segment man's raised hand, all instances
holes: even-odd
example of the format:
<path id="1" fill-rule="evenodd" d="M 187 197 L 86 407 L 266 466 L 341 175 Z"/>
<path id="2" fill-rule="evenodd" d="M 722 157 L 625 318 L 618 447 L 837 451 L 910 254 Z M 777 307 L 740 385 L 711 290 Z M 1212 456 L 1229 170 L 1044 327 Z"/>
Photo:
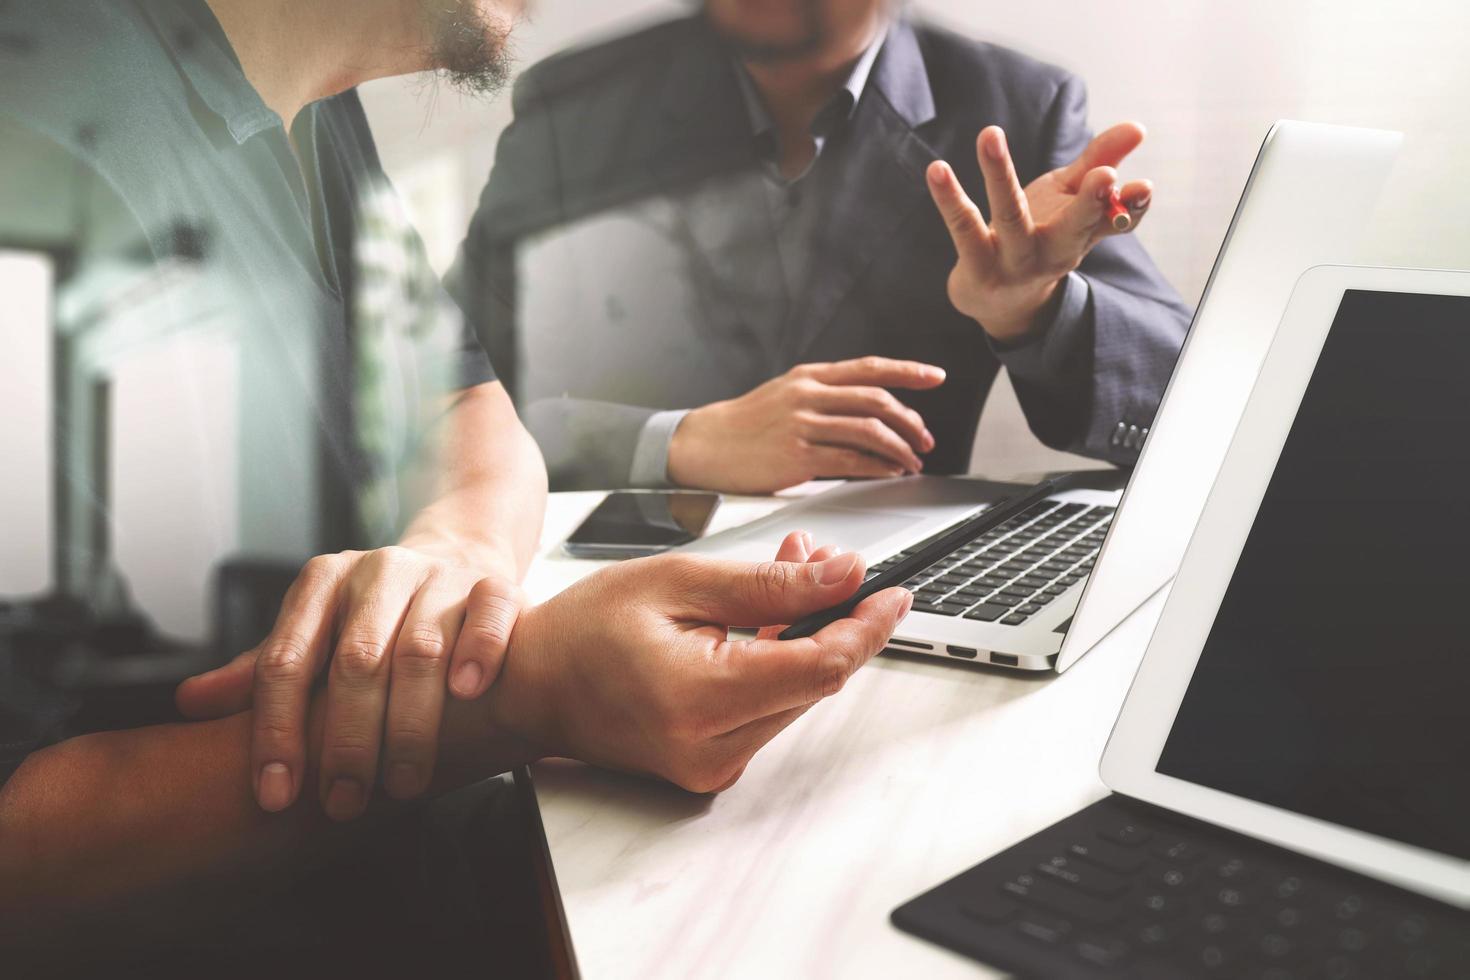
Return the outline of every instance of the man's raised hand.
<path id="1" fill-rule="evenodd" d="M 1145 138 L 1144 128 L 1136 123 L 1120 123 L 1097 135 L 1074 161 L 1041 176 L 1022 189 L 1002 130 L 994 125 L 981 131 L 977 140 L 977 152 L 990 208 L 989 223 L 963 189 L 950 165 L 936 160 L 927 170 L 928 187 L 954 242 L 958 259 L 949 279 L 949 299 L 959 311 L 977 320 L 992 338 L 1003 343 L 1021 339 L 1042 321 L 1061 279 L 1076 268 L 1099 240 L 1119 232 L 1108 221 L 1109 197 L 1116 188 L 1135 228 L 1151 204 L 1152 183 L 1137 179 L 1118 187 L 1117 167 Z"/>

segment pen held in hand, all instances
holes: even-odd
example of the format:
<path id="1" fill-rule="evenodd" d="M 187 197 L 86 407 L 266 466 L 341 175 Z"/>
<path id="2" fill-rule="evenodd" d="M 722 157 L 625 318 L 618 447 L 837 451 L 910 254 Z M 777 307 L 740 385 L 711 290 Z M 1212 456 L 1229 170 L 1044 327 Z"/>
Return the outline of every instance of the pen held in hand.
<path id="1" fill-rule="evenodd" d="M 1118 189 L 1114 187 L 1109 191 L 1107 216 L 1110 224 L 1114 229 L 1121 232 L 1130 230 L 1132 224 L 1132 217 L 1127 207 L 1122 202 Z"/>
<path id="2" fill-rule="evenodd" d="M 1017 495 L 1003 499 L 978 514 L 918 545 L 912 554 L 866 580 L 851 597 L 836 606 L 813 614 L 790 626 L 779 635 L 780 641 L 809 637 L 825 627 L 851 614 L 863 600 L 886 589 L 902 585 L 915 575 L 932 565 L 965 543 L 982 535 L 1065 486 L 1065 477 L 1044 481 Z"/>

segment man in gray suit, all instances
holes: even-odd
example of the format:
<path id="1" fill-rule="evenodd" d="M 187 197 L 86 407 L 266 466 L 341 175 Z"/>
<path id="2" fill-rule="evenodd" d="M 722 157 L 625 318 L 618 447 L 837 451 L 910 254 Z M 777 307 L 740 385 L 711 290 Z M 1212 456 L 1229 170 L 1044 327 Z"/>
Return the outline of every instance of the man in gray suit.
<path id="1" fill-rule="evenodd" d="M 1126 123 L 1090 137 L 1083 84 L 1064 70 L 908 20 L 896 0 L 705 0 L 700 13 L 552 58 L 527 71 L 515 89 L 515 120 L 501 137 L 496 163 L 450 281 L 545 452 L 554 488 L 686 485 L 736 492 L 768 492 L 813 478 L 966 472 L 981 409 L 1000 367 L 1008 369 L 1030 427 L 1045 444 L 1124 464 L 1135 460 L 1177 356 L 1191 314 L 1138 245 L 1109 222 L 1108 195 L 1118 191 L 1135 227 L 1151 203 L 1148 181 L 1118 182 L 1117 166 L 1143 139 L 1142 127 Z"/>

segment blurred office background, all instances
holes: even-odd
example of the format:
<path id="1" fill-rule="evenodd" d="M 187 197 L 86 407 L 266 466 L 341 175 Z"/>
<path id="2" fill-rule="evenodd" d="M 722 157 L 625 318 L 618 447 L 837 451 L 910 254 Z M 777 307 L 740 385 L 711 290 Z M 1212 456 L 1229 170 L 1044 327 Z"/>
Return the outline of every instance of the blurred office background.
<path id="1" fill-rule="evenodd" d="M 1459 0 L 1247 0 L 1137 0 L 1121 6 L 1067 1 L 1021 4 L 971 0 L 918 0 L 916 12 L 970 35 L 1014 47 L 1077 72 L 1089 85 L 1094 127 L 1130 117 L 1148 125 L 1151 138 L 1124 171 L 1156 180 L 1155 206 L 1139 234 L 1169 279 L 1190 302 L 1197 301 L 1263 133 L 1279 117 L 1399 129 L 1408 134 L 1400 162 L 1372 225 L 1363 261 L 1378 264 L 1470 268 L 1470 227 L 1463 173 L 1470 156 L 1470 60 L 1465 57 L 1470 7 Z M 229 480 L 229 452 L 220 459 L 181 459 L 176 447 L 227 447 L 249 421 L 237 418 L 235 353 L 192 333 L 117 360 L 110 371 L 114 471 L 106 474 L 116 519 L 116 561 L 144 604 L 163 611 L 161 625 L 176 637 L 203 637 L 212 556 L 229 552 L 238 540 L 249 474 Z M 470 100 L 423 78 L 372 83 L 363 93 L 384 160 L 439 272 L 448 268 L 488 174 L 498 135 L 511 117 L 508 94 L 487 102 Z M 51 352 L 44 340 L 50 291 L 47 267 L 24 255 L 0 254 L 0 318 L 8 352 L 0 361 L 0 398 L 10 419 L 44 416 Z M 693 0 L 539 0 L 533 21 L 516 34 L 518 61 L 524 67 L 557 50 L 690 10 Z M 33 594 L 50 584 L 51 512 L 38 482 L 0 479 L 0 509 L 8 516 L 0 596 Z M 1041 446 L 1027 431 L 1008 384 L 995 389 L 978 435 L 972 469 L 990 474 L 1018 473 L 1076 463 Z M 47 429 L 0 423 L 0 456 L 16 474 L 41 466 L 52 435 Z M 199 493 L 204 474 L 222 483 Z"/>
<path id="2" fill-rule="evenodd" d="M 1134 118 L 1148 125 L 1151 137 L 1123 172 L 1151 177 L 1158 184 L 1154 208 L 1138 232 L 1170 281 L 1190 303 L 1197 301 L 1261 139 L 1272 121 L 1283 117 L 1403 130 L 1407 135 L 1405 150 L 1370 235 L 1370 263 L 1470 268 L 1470 232 L 1461 168 L 1470 157 L 1470 59 L 1465 58 L 1465 38 L 1470 37 L 1470 7 L 1456 0 L 1241 0 L 1133 0 L 1121 6 L 1062 0 L 1046 3 L 1002 3 L 995 0 L 916 0 L 915 12 L 973 37 L 1009 46 L 1077 72 L 1089 85 L 1093 126 Z M 387 168 L 416 219 L 436 268 L 447 269 L 489 171 L 497 137 L 511 117 L 508 97 L 480 103 L 418 79 L 372 83 L 363 93 Z M 591 41 L 693 8 L 694 0 L 539 0 L 532 21 L 517 33 L 515 48 L 523 68 L 568 45 Z M 1018 472 L 1087 462 L 1047 450 L 1028 432 L 1008 383 L 994 390 L 978 435 L 973 466 L 988 472 Z"/>

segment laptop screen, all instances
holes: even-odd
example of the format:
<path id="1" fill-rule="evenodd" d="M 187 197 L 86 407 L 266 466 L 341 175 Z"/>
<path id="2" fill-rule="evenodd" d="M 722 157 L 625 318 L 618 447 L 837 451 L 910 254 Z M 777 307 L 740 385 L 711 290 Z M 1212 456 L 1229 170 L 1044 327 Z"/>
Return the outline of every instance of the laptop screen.
<path id="1" fill-rule="evenodd" d="M 1351 291 L 1346 292 L 1157 765 L 1160 773 L 1325 821 L 1470 860 L 1470 637 L 1465 618 L 1470 605 L 1470 297 Z"/>

